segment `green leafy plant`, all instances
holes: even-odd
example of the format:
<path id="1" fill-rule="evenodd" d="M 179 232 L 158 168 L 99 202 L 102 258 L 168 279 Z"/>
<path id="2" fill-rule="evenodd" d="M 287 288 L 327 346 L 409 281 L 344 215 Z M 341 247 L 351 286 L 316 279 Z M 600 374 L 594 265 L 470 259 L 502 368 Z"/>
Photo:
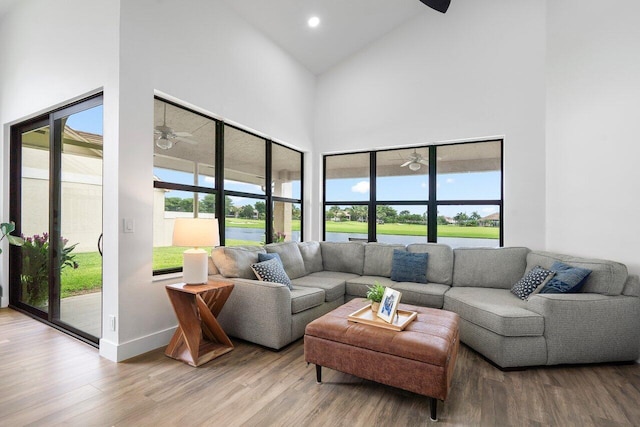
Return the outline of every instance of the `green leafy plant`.
<path id="1" fill-rule="evenodd" d="M 383 285 L 376 281 L 373 286 L 369 286 L 366 294 L 366 298 L 371 301 L 380 303 L 384 294 L 385 290 L 385 288 Z"/>
<path id="2" fill-rule="evenodd" d="M 24 244 L 24 240 L 20 237 L 14 236 L 10 234 L 15 230 L 15 224 L 12 222 L 8 223 L 0 223 L 0 242 L 6 237 L 10 245 L 21 246 Z M 0 247 L 0 254 L 2 253 L 2 249 Z"/>
<path id="3" fill-rule="evenodd" d="M 50 244 L 48 232 L 41 235 L 36 235 L 24 238 L 24 243 L 22 247 L 22 270 L 21 274 L 22 296 L 23 302 L 36 307 L 44 305 L 48 299 L 49 267 L 48 261 Z M 59 269 L 61 271 L 68 267 L 75 269 L 79 266 L 71 253 L 77 244 L 67 246 L 68 240 L 61 237 L 60 242 L 61 251 Z"/>
<path id="4" fill-rule="evenodd" d="M 275 233 L 274 234 L 272 240 L 275 243 L 280 243 L 285 241 L 286 235 L 285 233 L 278 231 Z"/>

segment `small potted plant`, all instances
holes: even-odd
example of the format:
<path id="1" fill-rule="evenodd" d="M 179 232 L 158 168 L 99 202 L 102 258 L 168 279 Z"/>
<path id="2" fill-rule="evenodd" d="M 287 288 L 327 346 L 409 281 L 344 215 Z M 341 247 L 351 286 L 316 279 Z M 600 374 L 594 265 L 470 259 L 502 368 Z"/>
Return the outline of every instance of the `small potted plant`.
<path id="1" fill-rule="evenodd" d="M 379 305 L 381 301 L 385 291 L 385 287 L 380 283 L 376 281 L 373 286 L 369 286 L 366 294 L 366 298 L 371 301 L 371 307 L 372 311 L 377 312 L 379 308 Z"/>

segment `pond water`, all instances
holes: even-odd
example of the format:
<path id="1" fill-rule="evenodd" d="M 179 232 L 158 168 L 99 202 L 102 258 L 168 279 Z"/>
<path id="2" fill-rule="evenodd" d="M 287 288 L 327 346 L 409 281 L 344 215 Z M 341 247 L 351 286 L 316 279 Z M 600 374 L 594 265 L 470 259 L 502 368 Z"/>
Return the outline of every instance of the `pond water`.
<path id="1" fill-rule="evenodd" d="M 452 247 L 499 247 L 499 239 L 465 238 L 452 238 L 440 237 L 437 242 L 446 244 Z M 225 229 L 225 235 L 226 239 L 245 240 L 259 242 L 264 242 L 265 235 L 263 229 L 247 228 L 236 228 L 230 227 Z M 427 243 L 427 236 L 387 235 L 378 235 L 378 241 L 382 243 L 400 244 L 421 243 Z M 351 233 L 331 233 L 326 233 L 326 241 L 342 242 L 347 242 L 350 238 L 367 239 L 367 234 Z M 300 232 L 295 230 L 292 234 L 292 241 L 300 241 Z"/>

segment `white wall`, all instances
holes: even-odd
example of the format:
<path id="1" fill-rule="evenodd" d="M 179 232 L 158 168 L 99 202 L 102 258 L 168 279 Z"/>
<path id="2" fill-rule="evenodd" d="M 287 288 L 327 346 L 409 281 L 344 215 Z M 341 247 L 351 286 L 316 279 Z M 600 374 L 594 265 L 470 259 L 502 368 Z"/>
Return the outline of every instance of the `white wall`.
<path id="1" fill-rule="evenodd" d="M 548 65 L 547 105 L 547 227 L 546 236 L 548 249 L 579 255 L 612 259 L 626 263 L 632 273 L 640 273 L 640 172 L 639 162 L 640 108 L 640 3 L 633 0 L 603 2 L 592 0 L 548 1 L 547 59 Z"/>
<path id="2" fill-rule="evenodd" d="M 544 247 L 544 194 L 545 188 L 544 117 L 545 5 L 538 1 L 489 0 L 455 0 L 446 15 L 433 12 L 420 15 L 351 58 L 322 75 L 318 82 L 315 150 L 321 153 L 470 139 L 504 135 L 505 184 L 504 213 L 505 245 L 525 245 L 536 249 Z M 320 200 L 320 182 L 316 175 L 314 200 Z M 314 167 L 320 171 L 320 154 L 315 157 Z M 320 235 L 319 220 L 317 229 L 314 239 Z"/>
<path id="3" fill-rule="evenodd" d="M 9 130 L 11 125 L 104 88 L 105 97 L 104 124 L 105 159 L 115 145 L 118 87 L 118 26 L 119 2 L 108 0 L 94 0 L 89 3 L 83 0 L 67 0 L 56 2 L 41 0 L 23 0 L 0 20 L 0 132 L 0 190 L 0 220 L 9 220 Z M 0 256 L 0 284 L 2 288 L 2 307 L 8 305 L 8 250 Z M 105 292 L 115 289 L 115 282 L 105 282 Z M 107 188 L 109 183 L 105 183 L 105 192 L 115 190 Z"/>
<path id="4" fill-rule="evenodd" d="M 312 150 L 312 118 L 316 78 L 228 8 L 224 2 L 207 0 L 173 1 L 140 0 L 133 2 L 122 2 L 121 10 L 120 77 L 121 82 L 119 128 L 120 153 L 116 163 L 104 166 L 117 168 L 119 184 L 118 210 L 119 224 L 127 217 L 135 220 L 135 233 L 121 234 L 118 249 L 118 266 L 119 296 L 117 305 L 119 324 L 117 342 L 101 344 L 101 353 L 113 359 L 120 360 L 167 343 L 176 325 L 175 316 L 166 295 L 164 284 L 177 281 L 157 282 L 152 281 L 153 145 L 153 99 L 155 90 L 218 117 L 246 126 L 274 139 L 307 151 Z"/>

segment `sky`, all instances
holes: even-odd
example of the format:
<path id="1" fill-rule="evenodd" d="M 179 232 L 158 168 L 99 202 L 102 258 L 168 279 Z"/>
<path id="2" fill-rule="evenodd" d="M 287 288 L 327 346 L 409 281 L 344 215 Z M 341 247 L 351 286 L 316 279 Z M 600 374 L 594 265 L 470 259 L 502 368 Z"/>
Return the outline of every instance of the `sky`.
<path id="1" fill-rule="evenodd" d="M 91 133 L 99 135 L 103 135 L 103 105 L 94 107 L 69 116 L 66 124 L 70 127 L 75 130 Z"/>

